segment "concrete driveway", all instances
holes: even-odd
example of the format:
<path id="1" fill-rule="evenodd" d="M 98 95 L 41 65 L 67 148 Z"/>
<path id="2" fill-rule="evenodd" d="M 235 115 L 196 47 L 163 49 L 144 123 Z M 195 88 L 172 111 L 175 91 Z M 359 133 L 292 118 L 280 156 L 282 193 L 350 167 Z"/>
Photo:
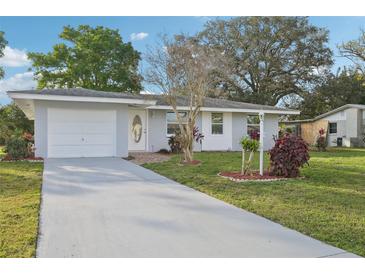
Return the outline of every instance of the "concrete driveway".
<path id="1" fill-rule="evenodd" d="M 81 159 L 47 159 L 45 163 L 40 222 L 40 233 L 37 251 L 37 257 L 349 257 L 356 256 L 342 250 L 325 244 L 244 210 L 240 209 L 170 180 L 155 173 L 127 161 L 115 158 L 83 158 Z"/>

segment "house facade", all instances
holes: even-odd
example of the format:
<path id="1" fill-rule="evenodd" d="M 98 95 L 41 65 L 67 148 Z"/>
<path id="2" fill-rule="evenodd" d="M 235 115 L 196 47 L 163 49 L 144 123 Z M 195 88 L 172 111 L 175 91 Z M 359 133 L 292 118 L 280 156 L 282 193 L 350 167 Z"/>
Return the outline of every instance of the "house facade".
<path id="1" fill-rule="evenodd" d="M 365 147 L 364 137 L 365 139 L 365 105 L 348 104 L 318 116 L 312 119 L 284 122 L 285 125 L 292 128 L 296 132 L 308 143 L 312 145 L 315 144 L 319 134 L 319 131 L 322 127 L 327 133 L 327 142 L 328 146 L 360 147 Z"/>
<path id="2" fill-rule="evenodd" d="M 35 127 L 35 153 L 37 157 L 52 158 L 95 157 L 126 157 L 130 151 L 140 151 L 157 152 L 162 149 L 169 149 L 168 140 L 178 126 L 175 114 L 165 100 L 164 96 L 158 95 L 136 95 L 123 93 L 105 92 L 77 88 L 75 89 L 67 89 L 15 91 L 9 91 L 8 94 L 30 119 L 34 119 Z M 298 114 L 298 111 L 279 108 L 271 106 L 251 104 L 211 98 L 206 98 L 196 123 L 197 128 L 205 135 L 202 143 L 194 143 L 194 151 L 240 151 L 239 140 L 259 125 L 254 122 L 260 113 L 264 118 L 263 123 L 264 149 L 268 150 L 274 145 L 273 136 L 277 136 L 279 116 L 283 115 Z M 186 115 L 188 108 L 187 99 L 180 96 L 177 101 L 178 109 L 182 116 Z"/>

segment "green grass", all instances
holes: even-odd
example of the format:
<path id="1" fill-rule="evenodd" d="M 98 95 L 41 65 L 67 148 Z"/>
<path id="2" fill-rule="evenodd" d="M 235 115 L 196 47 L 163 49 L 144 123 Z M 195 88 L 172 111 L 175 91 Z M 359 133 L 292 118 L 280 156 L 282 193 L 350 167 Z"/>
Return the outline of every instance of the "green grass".
<path id="1" fill-rule="evenodd" d="M 255 213 L 327 243 L 360 255 L 365 256 L 365 149 L 340 149 L 334 149 L 327 152 L 311 152 L 310 165 L 303 168 L 302 175 L 306 178 L 274 182 L 233 182 L 215 175 L 221 171 L 240 171 L 240 152 L 204 152 L 195 154 L 195 158 L 202 161 L 201 166 L 184 166 L 178 165 L 179 157 L 175 156 L 167 162 L 148 164 L 144 166 L 176 181 L 239 207 Z M 256 155 L 254 167 L 258 169 L 258 155 Z"/>
<path id="2" fill-rule="evenodd" d="M 40 193 L 43 163 L 34 163 L 22 162 L 10 163 L 0 162 L 0 257 L 34 257 L 35 253 L 38 225 L 38 217 L 40 205 Z"/>

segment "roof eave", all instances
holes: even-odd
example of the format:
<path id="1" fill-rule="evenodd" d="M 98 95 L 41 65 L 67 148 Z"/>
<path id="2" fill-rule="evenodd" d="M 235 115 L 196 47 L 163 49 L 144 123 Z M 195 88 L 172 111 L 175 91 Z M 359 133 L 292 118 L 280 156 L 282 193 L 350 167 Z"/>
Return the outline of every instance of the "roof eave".
<path id="1" fill-rule="evenodd" d="M 201 107 L 201 111 L 212 111 L 227 112 L 248 113 L 264 113 L 268 114 L 289 115 L 299 115 L 301 111 L 293 110 L 289 110 L 273 109 L 273 110 L 257 108 L 258 109 L 237 108 L 229 108 L 205 107 Z M 151 106 L 147 107 L 147 109 L 158 110 L 170 110 L 174 109 L 170 106 L 166 105 L 153 105 L 155 106 Z M 180 110 L 189 110 L 189 107 L 185 106 L 178 106 L 177 109 Z"/>
<path id="2" fill-rule="evenodd" d="M 9 97 L 13 99 L 41 100 L 56 101 L 64 101 L 85 102 L 108 103 L 136 104 L 141 105 L 155 105 L 157 101 L 155 100 L 151 100 L 132 98 L 121 98 L 101 97 L 79 96 L 55 95 L 36 94 L 20 93 L 16 93 L 8 92 Z"/>

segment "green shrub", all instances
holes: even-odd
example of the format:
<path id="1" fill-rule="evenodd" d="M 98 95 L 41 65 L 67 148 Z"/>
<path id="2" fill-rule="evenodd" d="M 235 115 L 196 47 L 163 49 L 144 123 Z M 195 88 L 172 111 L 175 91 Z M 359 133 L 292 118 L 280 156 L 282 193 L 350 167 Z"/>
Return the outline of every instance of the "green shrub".
<path id="1" fill-rule="evenodd" d="M 25 158 L 29 156 L 29 142 L 26 140 L 22 138 L 16 137 L 12 137 L 6 142 L 5 151 L 6 152 L 8 157 L 12 159 L 18 159 Z"/>
<path id="2" fill-rule="evenodd" d="M 182 149 L 181 146 L 181 137 L 179 133 L 174 134 L 176 135 L 171 135 L 168 139 L 168 144 L 172 153 L 180 153 Z"/>
<path id="3" fill-rule="evenodd" d="M 251 171 L 251 165 L 254 155 L 255 152 L 259 149 L 260 145 L 259 141 L 255 139 L 251 139 L 247 137 L 243 137 L 240 142 L 240 143 L 242 147 L 242 157 L 241 174 L 244 175 L 245 175 Z M 248 160 L 246 162 L 245 156 L 245 152 L 250 152 Z"/>

